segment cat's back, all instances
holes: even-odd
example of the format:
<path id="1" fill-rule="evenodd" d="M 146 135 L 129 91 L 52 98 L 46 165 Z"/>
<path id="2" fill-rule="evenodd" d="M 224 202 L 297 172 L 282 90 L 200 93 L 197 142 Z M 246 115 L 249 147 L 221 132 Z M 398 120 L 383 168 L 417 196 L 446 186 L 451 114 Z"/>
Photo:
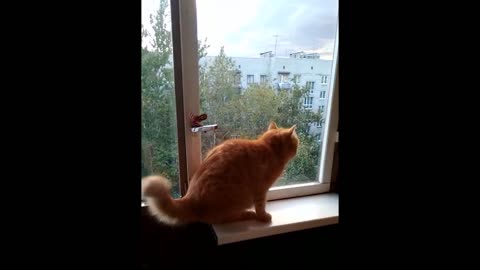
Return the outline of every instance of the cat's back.
<path id="1" fill-rule="evenodd" d="M 217 146 L 210 151 L 207 155 L 204 161 L 204 164 L 211 165 L 219 160 L 224 160 L 224 163 L 235 161 L 241 161 L 246 162 L 251 161 L 267 156 L 271 154 L 269 148 L 261 142 L 257 140 L 235 139 L 231 139 Z"/>
<path id="2" fill-rule="evenodd" d="M 192 180 L 196 180 L 217 178 L 225 178 L 232 179 L 244 176 L 251 172 L 258 172 L 259 168 L 267 163 L 272 158 L 272 154 L 269 148 L 257 140 L 231 139 L 213 148 L 206 156 Z"/>

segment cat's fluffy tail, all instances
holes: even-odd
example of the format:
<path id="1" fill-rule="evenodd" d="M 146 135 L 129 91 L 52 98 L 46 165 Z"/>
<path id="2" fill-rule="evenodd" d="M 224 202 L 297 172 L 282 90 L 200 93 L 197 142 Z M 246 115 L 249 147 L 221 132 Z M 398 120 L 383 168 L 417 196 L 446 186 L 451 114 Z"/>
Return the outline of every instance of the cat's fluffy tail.
<path id="1" fill-rule="evenodd" d="M 142 192 L 148 204 L 148 208 L 151 214 L 161 222 L 170 225 L 175 225 L 187 222 L 190 213 L 187 213 L 188 209 L 186 207 L 182 207 L 182 201 L 173 199 L 170 194 L 171 184 L 166 178 L 158 175 L 151 175 L 153 176 L 148 176 L 142 179 Z"/>

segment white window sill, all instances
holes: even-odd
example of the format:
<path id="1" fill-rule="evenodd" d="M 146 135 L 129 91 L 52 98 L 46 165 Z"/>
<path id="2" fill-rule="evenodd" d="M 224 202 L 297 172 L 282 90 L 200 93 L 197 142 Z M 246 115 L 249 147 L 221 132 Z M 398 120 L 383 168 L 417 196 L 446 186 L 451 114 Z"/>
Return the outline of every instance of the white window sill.
<path id="1" fill-rule="evenodd" d="M 321 194 L 273 201 L 267 202 L 266 210 L 272 215 L 272 222 L 267 224 L 251 220 L 213 226 L 215 232 L 217 237 L 217 244 L 220 245 L 262 237 L 301 230 L 306 229 L 334 224 L 338 224 L 338 194 L 332 193 Z"/>

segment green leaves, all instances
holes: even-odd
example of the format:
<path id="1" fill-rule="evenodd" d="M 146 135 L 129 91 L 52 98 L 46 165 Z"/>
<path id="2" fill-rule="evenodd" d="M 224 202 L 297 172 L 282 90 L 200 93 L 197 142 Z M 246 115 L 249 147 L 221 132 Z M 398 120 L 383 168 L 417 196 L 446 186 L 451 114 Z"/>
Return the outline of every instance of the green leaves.
<path id="1" fill-rule="evenodd" d="M 167 18 L 168 2 L 165 0 L 160 0 L 160 7 L 155 16 L 151 15 L 150 18 L 153 29 L 153 35 L 142 27 L 142 39 L 146 39 L 150 38 L 151 44 L 151 48 L 143 47 L 141 53 L 142 58 L 141 77 L 142 103 L 142 176 L 152 174 L 159 173 L 169 178 L 172 182 L 173 186 L 172 191 L 174 196 L 178 197 L 178 165 L 175 101 L 172 64 L 170 60 L 172 49 L 171 33 L 166 24 Z"/>

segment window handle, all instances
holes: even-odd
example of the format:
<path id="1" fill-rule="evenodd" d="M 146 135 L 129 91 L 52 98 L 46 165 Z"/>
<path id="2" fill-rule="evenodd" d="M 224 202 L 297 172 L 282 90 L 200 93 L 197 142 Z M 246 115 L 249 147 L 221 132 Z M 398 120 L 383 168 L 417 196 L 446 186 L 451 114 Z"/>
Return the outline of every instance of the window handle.
<path id="1" fill-rule="evenodd" d="M 194 133 L 202 132 L 206 133 L 207 131 L 214 130 L 218 128 L 218 124 L 204 125 L 203 125 L 200 123 L 208 118 L 208 116 L 207 114 L 203 114 L 199 115 L 190 114 L 191 126 L 191 131 Z"/>

